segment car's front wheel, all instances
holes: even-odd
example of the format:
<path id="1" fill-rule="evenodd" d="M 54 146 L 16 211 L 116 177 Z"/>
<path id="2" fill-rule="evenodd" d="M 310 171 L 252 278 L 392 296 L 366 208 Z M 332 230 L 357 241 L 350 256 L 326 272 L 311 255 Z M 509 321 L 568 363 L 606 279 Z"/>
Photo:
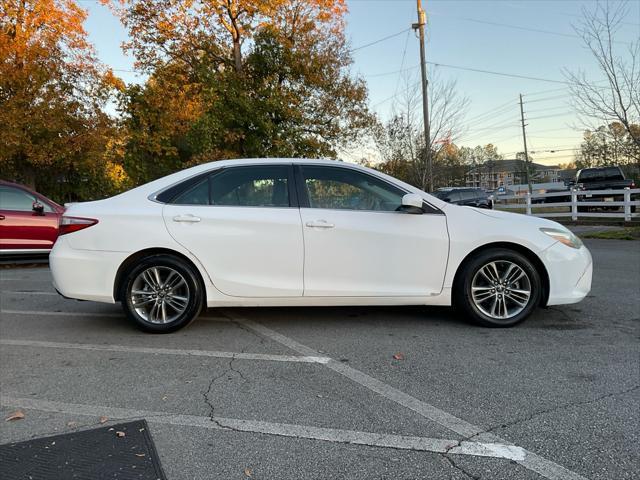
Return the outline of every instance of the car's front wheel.
<path id="1" fill-rule="evenodd" d="M 204 305 L 204 299 L 203 288 L 198 275 L 190 265 L 175 257 L 168 255 L 154 255 L 143 259 L 127 272 L 123 282 L 120 298 L 124 309 L 128 317 L 142 330 L 154 333 L 169 333 L 184 327 L 190 323 L 198 316 Z"/>
<path id="2" fill-rule="evenodd" d="M 510 327 L 526 319 L 539 304 L 542 293 L 542 284 L 539 273 L 527 257 L 513 250 L 497 248 L 481 252 L 465 264 L 458 278 L 456 289 L 459 307 L 478 324 L 490 327 Z"/>

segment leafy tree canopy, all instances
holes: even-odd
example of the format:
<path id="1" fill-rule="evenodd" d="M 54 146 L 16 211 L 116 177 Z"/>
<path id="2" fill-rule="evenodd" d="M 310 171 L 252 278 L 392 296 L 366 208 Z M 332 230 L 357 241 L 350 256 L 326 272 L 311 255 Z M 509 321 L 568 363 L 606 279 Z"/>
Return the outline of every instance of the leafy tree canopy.
<path id="1" fill-rule="evenodd" d="M 4 177 L 23 182 L 61 200 L 83 197 L 83 189 L 94 194 L 108 192 L 117 167 L 109 161 L 110 132 L 114 122 L 102 111 L 111 89 L 120 85 L 113 75 L 100 67 L 87 40 L 82 24 L 87 14 L 71 0 L 4 0 L 0 5 L 0 123 L 3 127 L 0 149 L 0 166 Z"/>
<path id="2" fill-rule="evenodd" d="M 375 121 L 367 106 L 367 91 L 364 81 L 350 77 L 348 69 L 352 62 L 344 35 L 344 16 L 346 9 L 344 0 L 213 0 L 203 1 L 181 0 L 131 0 L 114 6 L 129 30 L 131 40 L 126 46 L 136 57 L 138 67 L 150 75 L 145 85 L 129 87 L 122 99 L 121 108 L 127 132 L 126 170 L 139 183 L 190 165 L 225 158 L 275 156 L 331 156 L 340 148 L 361 138 Z"/>

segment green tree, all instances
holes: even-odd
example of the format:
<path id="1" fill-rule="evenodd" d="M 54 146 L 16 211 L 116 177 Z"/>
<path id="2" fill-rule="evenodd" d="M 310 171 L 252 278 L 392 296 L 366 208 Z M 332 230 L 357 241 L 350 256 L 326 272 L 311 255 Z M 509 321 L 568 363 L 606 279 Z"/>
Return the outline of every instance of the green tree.
<path id="1" fill-rule="evenodd" d="M 268 2 L 212 0 L 195 3 L 185 0 L 169 0 L 157 2 L 135 0 L 126 3 L 120 13 L 132 39 L 128 47 L 136 56 L 139 66 L 151 75 L 145 86 L 128 88 L 121 105 L 127 136 L 126 168 L 136 182 L 146 181 L 188 165 L 226 158 L 276 156 L 331 157 L 341 148 L 351 144 L 369 131 L 375 120 L 367 107 L 367 91 L 364 81 L 352 78 L 348 70 L 352 60 L 345 40 L 343 16 L 346 10 L 343 0 L 281 0 Z"/>

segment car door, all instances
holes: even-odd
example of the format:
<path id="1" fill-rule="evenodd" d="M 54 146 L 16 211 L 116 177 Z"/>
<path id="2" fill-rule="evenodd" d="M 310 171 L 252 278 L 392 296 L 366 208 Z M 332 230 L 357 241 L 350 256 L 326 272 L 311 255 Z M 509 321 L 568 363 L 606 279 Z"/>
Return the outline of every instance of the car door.
<path id="1" fill-rule="evenodd" d="M 301 205 L 300 212 L 303 224 L 305 255 L 304 296 L 373 296 L 378 297 L 435 295 L 441 292 L 447 262 L 449 243 L 445 217 L 438 209 L 432 209 L 435 213 L 411 214 L 398 211 L 405 191 L 377 177 L 350 167 L 318 165 L 302 165 L 297 168 L 298 193 Z"/>
<path id="2" fill-rule="evenodd" d="M 8 185 L 0 185 L 0 250 L 9 252 L 22 251 L 32 252 L 47 251 L 51 249 L 57 237 L 58 227 L 58 215 L 52 207 L 46 203 L 41 201 L 28 191 Z M 34 212 L 33 207 L 34 201 L 42 204 L 44 209 L 42 213 Z"/>
<path id="3" fill-rule="evenodd" d="M 303 295 L 303 245 L 301 225 L 292 173 L 292 165 L 249 165 L 218 169 L 175 198 L 162 209 L 166 226 L 173 238 L 195 255 L 204 266 L 217 289 L 227 295 L 241 297 L 295 297 Z"/>

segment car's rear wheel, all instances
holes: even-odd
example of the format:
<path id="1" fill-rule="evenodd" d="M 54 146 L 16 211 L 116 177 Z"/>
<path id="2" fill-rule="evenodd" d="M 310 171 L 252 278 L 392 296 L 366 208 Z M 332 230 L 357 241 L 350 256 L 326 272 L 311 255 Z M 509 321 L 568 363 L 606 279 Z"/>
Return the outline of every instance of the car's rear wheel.
<path id="1" fill-rule="evenodd" d="M 204 305 L 204 297 L 203 288 L 199 277 L 192 267 L 185 262 L 170 255 L 154 255 L 143 259 L 127 272 L 123 282 L 120 298 L 124 309 L 128 317 L 142 330 L 154 333 L 169 333 L 184 327 L 190 323 L 198 316 Z"/>
<path id="2" fill-rule="evenodd" d="M 458 306 L 475 322 L 486 327 L 510 327 L 525 320 L 539 304 L 542 293 L 542 284 L 539 273 L 527 257 L 516 251 L 502 248 L 483 251 L 464 265 L 463 269 L 460 273 L 456 287 Z"/>

